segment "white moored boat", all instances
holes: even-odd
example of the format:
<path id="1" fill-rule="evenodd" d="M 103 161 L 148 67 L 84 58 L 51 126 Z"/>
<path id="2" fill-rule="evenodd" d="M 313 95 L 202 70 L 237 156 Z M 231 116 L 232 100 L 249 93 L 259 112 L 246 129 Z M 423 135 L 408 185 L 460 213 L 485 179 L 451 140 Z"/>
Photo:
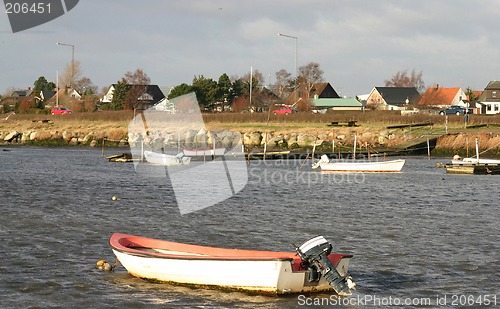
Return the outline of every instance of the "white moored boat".
<path id="1" fill-rule="evenodd" d="M 355 286 L 347 274 L 351 254 L 331 254 L 332 246 L 321 236 L 315 237 L 296 249 L 298 252 L 280 252 L 230 249 L 192 245 L 117 233 L 114 233 L 109 240 L 114 254 L 131 275 L 141 278 L 190 286 L 244 291 L 269 294 L 281 294 L 326 291 L 332 290 L 341 295 L 350 295 L 350 289 Z"/>
<path id="2" fill-rule="evenodd" d="M 455 165 L 466 165 L 479 164 L 477 163 L 484 164 L 500 164 L 500 160 L 496 159 L 488 159 L 468 158 L 464 158 L 460 160 L 460 159 L 455 158 L 453 159 L 452 160 L 452 164 Z"/>
<path id="3" fill-rule="evenodd" d="M 223 147 L 219 148 L 205 149 L 183 149 L 183 152 L 185 156 L 193 157 L 194 156 L 212 156 L 216 155 L 217 156 L 225 155 L 226 149 Z"/>
<path id="4" fill-rule="evenodd" d="M 396 173 L 401 171 L 405 163 L 404 159 L 391 160 L 387 161 L 362 161 L 358 160 L 346 161 L 330 161 L 327 155 L 323 155 L 319 161 L 313 165 L 313 168 L 321 167 L 321 171 L 328 172 L 373 172 L 377 173 L 388 172 Z"/>
<path id="5" fill-rule="evenodd" d="M 171 155 L 149 151 L 144 151 L 144 156 L 147 162 L 149 163 L 162 165 L 169 166 L 182 165 L 186 165 L 190 163 L 190 157 L 186 157 L 183 153 L 181 153 L 177 155 Z"/>
<path id="6" fill-rule="evenodd" d="M 459 155 L 455 155 L 452 160 L 452 165 L 475 165 L 479 164 L 486 165 L 500 165 L 500 160 L 498 159 L 486 159 L 480 158 L 478 139 L 476 138 L 475 142 L 476 152 L 476 157 L 463 158 L 463 160 Z"/>

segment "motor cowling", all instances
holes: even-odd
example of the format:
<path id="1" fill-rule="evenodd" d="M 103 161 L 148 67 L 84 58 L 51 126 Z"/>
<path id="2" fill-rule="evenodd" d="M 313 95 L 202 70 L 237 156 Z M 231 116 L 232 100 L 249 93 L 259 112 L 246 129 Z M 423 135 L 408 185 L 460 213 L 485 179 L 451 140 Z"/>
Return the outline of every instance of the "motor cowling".
<path id="1" fill-rule="evenodd" d="M 328 258 L 328 256 L 331 252 L 333 248 L 331 244 L 322 236 L 318 236 L 309 240 L 296 249 L 299 256 L 302 260 L 303 264 L 309 271 L 309 276 L 308 278 L 309 282 L 318 281 L 322 275 L 325 279 L 335 291 L 339 295 L 349 295 L 351 294 L 348 282 L 349 276 L 341 276 L 333 264 Z"/>

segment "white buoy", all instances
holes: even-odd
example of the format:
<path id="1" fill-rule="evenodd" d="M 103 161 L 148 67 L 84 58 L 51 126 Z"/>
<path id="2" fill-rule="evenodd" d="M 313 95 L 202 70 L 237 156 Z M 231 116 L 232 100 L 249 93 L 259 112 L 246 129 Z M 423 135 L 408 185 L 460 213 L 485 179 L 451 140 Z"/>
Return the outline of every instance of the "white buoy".
<path id="1" fill-rule="evenodd" d="M 118 199 L 117 198 L 116 196 L 112 196 L 112 200 L 114 201 Z"/>

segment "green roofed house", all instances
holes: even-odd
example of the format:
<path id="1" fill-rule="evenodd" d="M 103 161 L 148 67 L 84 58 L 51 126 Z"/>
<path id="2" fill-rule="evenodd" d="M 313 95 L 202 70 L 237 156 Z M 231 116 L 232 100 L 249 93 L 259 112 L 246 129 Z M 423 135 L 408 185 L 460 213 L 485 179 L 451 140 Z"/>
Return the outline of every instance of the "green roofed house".
<path id="1" fill-rule="evenodd" d="M 357 111 L 363 109 L 363 104 L 354 98 L 320 98 L 316 94 L 311 101 L 312 106 L 317 110 L 329 109 L 334 110 L 350 110 Z"/>

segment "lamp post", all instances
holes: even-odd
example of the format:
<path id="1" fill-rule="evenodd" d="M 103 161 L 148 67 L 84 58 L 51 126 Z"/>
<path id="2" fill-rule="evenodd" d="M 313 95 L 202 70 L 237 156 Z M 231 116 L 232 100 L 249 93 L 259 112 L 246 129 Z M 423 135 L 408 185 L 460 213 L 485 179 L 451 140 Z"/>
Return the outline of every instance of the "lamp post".
<path id="1" fill-rule="evenodd" d="M 70 44 L 60 43 L 58 41 L 57 45 L 69 46 L 72 47 L 72 74 L 70 83 L 71 82 L 72 84 L 75 73 L 74 58 L 74 53 L 75 45 Z M 71 84 L 70 86 L 72 86 Z"/>
<path id="2" fill-rule="evenodd" d="M 279 36 L 290 38 L 295 40 L 295 66 L 296 80 L 298 77 L 298 72 L 297 61 L 298 43 L 298 37 L 288 35 L 280 33 L 278 33 L 278 37 Z"/>

